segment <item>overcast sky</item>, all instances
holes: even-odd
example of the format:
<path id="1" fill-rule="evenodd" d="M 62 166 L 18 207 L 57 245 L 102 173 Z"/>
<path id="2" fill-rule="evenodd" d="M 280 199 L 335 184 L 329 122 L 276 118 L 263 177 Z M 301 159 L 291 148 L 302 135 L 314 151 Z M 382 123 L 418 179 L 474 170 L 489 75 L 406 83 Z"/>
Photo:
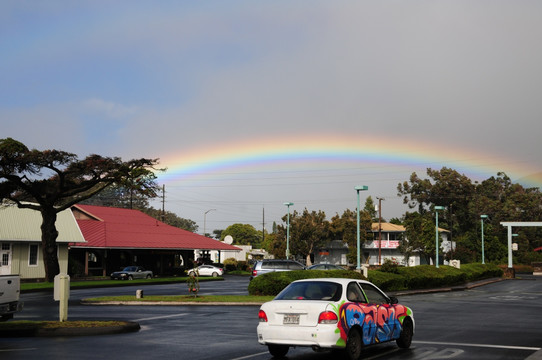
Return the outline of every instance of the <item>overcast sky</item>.
<path id="1" fill-rule="evenodd" d="M 0 138 L 13 137 L 31 148 L 65 150 L 83 157 L 93 153 L 109 156 L 159 158 L 169 172 L 160 175 L 160 184 L 166 186 L 165 209 L 197 222 L 203 233 L 204 219 L 207 233 L 235 223 L 249 223 L 261 230 L 264 215 L 267 230 L 287 212 L 283 202 L 294 202 L 290 210 L 324 210 L 328 217 L 356 207 L 355 185 L 370 186 L 361 196 L 383 197 L 382 213 L 385 218 L 398 217 L 406 210 L 395 188 L 414 171 L 425 177 L 425 168 L 451 167 L 478 181 L 504 170 L 514 181 L 536 174 L 542 180 L 541 136 L 542 132 L 542 2 L 537 0 L 345 1 L 98 1 L 8 1 L 0 1 Z"/>

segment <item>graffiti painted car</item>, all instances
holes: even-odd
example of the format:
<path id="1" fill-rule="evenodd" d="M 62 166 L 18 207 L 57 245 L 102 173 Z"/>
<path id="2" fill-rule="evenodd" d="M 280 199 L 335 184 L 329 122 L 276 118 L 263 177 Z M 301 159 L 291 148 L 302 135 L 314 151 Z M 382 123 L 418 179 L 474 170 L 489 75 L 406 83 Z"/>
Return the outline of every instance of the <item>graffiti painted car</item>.
<path id="1" fill-rule="evenodd" d="M 364 280 L 335 278 L 323 278 L 293 281 L 271 301 L 262 305 L 259 312 L 259 322 L 257 333 L 259 343 L 268 346 L 269 351 L 275 358 L 283 358 L 291 347 L 303 346 L 311 347 L 316 351 L 323 349 L 343 349 L 349 360 L 358 359 L 364 346 L 393 341 L 401 348 L 409 348 L 414 334 L 415 324 L 412 310 L 406 306 L 400 305 L 395 297 L 389 297 L 373 284 Z"/>

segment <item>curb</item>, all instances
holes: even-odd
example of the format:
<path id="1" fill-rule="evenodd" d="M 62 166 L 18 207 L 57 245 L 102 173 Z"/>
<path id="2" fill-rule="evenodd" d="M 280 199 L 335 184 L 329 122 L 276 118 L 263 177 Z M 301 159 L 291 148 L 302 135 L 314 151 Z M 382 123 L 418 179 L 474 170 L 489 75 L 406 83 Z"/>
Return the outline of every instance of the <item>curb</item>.
<path id="1" fill-rule="evenodd" d="M 48 328 L 31 327 L 23 329 L 10 329 L 0 330 L 0 337 L 62 337 L 85 336 L 107 335 L 124 333 L 140 331 L 140 324 L 136 322 L 132 322 L 126 321 L 121 325 L 94 327 L 70 327 Z"/>
<path id="2" fill-rule="evenodd" d="M 79 303 L 82 305 L 93 306 L 109 305 L 132 306 L 146 306 L 150 305 L 157 306 L 155 305 L 164 306 L 261 306 L 264 302 L 185 302 L 163 301 L 89 301 L 83 300 Z"/>

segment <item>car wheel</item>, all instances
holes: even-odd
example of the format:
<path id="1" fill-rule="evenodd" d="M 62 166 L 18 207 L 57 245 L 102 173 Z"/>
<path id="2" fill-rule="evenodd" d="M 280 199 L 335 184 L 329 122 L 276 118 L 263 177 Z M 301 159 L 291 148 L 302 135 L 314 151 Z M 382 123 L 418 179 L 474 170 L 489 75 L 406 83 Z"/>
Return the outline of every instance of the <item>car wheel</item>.
<path id="1" fill-rule="evenodd" d="M 213 272 L 212 275 L 212 277 L 218 277 L 218 273 L 217 272 Z"/>
<path id="2" fill-rule="evenodd" d="M 147 279 L 151 279 L 151 275 L 149 273 L 146 277 Z"/>
<path id="3" fill-rule="evenodd" d="M 128 280 L 133 280 L 133 276 L 131 275 L 129 275 L 128 278 Z"/>
<path id="4" fill-rule="evenodd" d="M 400 336 L 396 341 L 397 345 L 401 348 L 408 349 L 410 346 L 412 341 L 413 335 L 413 324 L 410 318 L 405 318 Z"/>
<path id="5" fill-rule="evenodd" d="M 288 351 L 289 350 L 289 346 L 285 345 L 268 345 L 268 349 L 271 355 L 275 358 L 284 358 Z"/>
<path id="6" fill-rule="evenodd" d="M 188 276 L 194 276 L 195 275 L 193 271 L 192 271 L 188 273 Z"/>
<path id="7" fill-rule="evenodd" d="M 360 359 L 363 345 L 362 338 L 359 330 L 352 328 L 348 333 L 346 344 L 346 350 L 345 348 L 347 359 L 352 360 L 356 360 Z"/>

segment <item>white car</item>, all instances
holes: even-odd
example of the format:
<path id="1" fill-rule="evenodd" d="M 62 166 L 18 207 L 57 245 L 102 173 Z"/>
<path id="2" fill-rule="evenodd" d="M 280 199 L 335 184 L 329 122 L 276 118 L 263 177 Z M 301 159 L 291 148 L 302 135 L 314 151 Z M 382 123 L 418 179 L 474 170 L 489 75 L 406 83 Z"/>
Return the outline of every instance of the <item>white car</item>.
<path id="1" fill-rule="evenodd" d="M 365 280 L 336 278 L 321 278 L 300 280 L 292 282 L 271 301 L 263 304 L 260 309 L 257 333 L 259 344 L 267 345 L 271 355 L 277 358 L 283 358 L 291 347 L 302 346 L 311 347 L 316 351 L 323 349 L 344 349 L 348 358 L 352 360 L 358 359 L 364 346 L 395 340 L 400 348 L 409 348 L 413 337 L 415 326 L 412 309 L 397 303 L 396 297 L 389 297 L 373 284 Z"/>
<path id="2" fill-rule="evenodd" d="M 224 272 L 222 268 L 216 267 L 212 265 L 202 265 L 198 267 L 187 271 L 189 276 L 193 276 L 195 273 L 196 268 L 199 275 L 200 276 L 211 276 L 213 277 L 222 276 Z"/>

